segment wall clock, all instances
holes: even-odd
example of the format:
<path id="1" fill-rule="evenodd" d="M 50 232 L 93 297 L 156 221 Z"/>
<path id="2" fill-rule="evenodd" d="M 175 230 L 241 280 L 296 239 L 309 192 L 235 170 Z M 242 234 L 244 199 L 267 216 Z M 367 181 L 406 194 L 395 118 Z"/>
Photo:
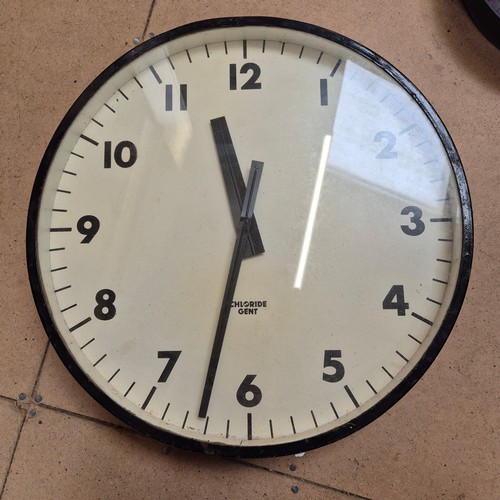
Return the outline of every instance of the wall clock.
<path id="1" fill-rule="evenodd" d="M 132 49 L 98 76 L 77 100 L 60 124 L 41 162 L 30 202 L 27 236 L 27 259 L 33 293 L 43 325 L 60 358 L 79 383 L 106 409 L 140 432 L 181 448 L 225 456 L 254 457 L 298 453 L 335 441 L 373 421 L 403 396 L 430 366 L 451 331 L 465 295 L 472 259 L 472 213 L 466 182 L 457 151 L 440 118 L 418 90 L 388 62 L 356 42 L 316 26 L 276 18 L 228 18 L 198 22 L 164 33 Z"/>

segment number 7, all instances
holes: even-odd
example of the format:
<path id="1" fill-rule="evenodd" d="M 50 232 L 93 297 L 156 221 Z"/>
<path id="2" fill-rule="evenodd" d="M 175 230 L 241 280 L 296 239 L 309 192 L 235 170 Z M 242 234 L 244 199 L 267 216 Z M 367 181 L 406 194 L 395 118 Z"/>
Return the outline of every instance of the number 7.
<path id="1" fill-rule="evenodd" d="M 166 358 L 168 359 L 167 363 L 158 380 L 158 382 L 166 382 L 176 363 L 182 351 L 158 351 L 158 358 L 162 359 Z"/>

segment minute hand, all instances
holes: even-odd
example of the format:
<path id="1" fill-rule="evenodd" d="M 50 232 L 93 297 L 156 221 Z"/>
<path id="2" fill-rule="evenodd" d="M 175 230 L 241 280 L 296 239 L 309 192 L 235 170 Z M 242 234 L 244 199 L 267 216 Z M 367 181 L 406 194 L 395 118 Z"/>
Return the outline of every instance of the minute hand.
<path id="1" fill-rule="evenodd" d="M 245 185 L 227 123 L 226 118 L 224 116 L 210 120 L 221 168 L 227 192 L 235 229 L 238 227 L 239 222 L 246 190 Z M 251 218 L 248 243 L 244 257 L 264 253 L 264 248 L 255 217 Z"/>
<path id="2" fill-rule="evenodd" d="M 259 184 L 262 173 L 263 163 L 256 161 L 252 161 L 248 183 L 239 220 L 236 239 L 222 303 L 213 346 L 203 392 L 202 398 L 198 415 L 201 419 L 206 417 L 225 335 L 227 325 L 241 265 L 249 237 L 250 223 L 252 219 Z"/>

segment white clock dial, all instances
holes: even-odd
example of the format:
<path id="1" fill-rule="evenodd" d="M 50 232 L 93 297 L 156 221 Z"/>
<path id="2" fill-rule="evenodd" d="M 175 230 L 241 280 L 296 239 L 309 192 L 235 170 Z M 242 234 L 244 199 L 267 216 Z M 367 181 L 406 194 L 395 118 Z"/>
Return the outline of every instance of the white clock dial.
<path id="1" fill-rule="evenodd" d="M 297 452 L 338 439 L 374 419 L 404 394 L 431 363 L 451 330 L 465 292 L 470 266 L 472 237 L 470 203 L 458 156 L 439 118 L 417 90 L 389 64 L 354 42 L 312 26 L 272 19 L 241 19 L 199 23 L 168 33 L 139 46 L 105 71 L 87 90 L 68 113 L 47 150 L 34 188 L 28 232 L 28 256 L 34 293 L 45 327 L 60 356 L 83 386 L 109 410 L 138 429 L 164 441 L 192 449 L 231 456 L 258 456 Z"/>

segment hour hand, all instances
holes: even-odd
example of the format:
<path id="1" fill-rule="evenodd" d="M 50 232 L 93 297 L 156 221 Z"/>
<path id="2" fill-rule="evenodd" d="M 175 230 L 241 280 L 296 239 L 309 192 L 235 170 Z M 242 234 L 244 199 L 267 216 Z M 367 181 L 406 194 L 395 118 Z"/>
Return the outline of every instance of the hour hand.
<path id="1" fill-rule="evenodd" d="M 224 116 L 210 120 L 221 168 L 227 192 L 233 220 L 236 229 L 239 225 L 242 208 L 246 190 L 245 184 L 225 117 Z M 244 257 L 260 254 L 265 251 L 255 217 L 252 217 L 250 224 L 248 242 L 245 251 Z"/>

